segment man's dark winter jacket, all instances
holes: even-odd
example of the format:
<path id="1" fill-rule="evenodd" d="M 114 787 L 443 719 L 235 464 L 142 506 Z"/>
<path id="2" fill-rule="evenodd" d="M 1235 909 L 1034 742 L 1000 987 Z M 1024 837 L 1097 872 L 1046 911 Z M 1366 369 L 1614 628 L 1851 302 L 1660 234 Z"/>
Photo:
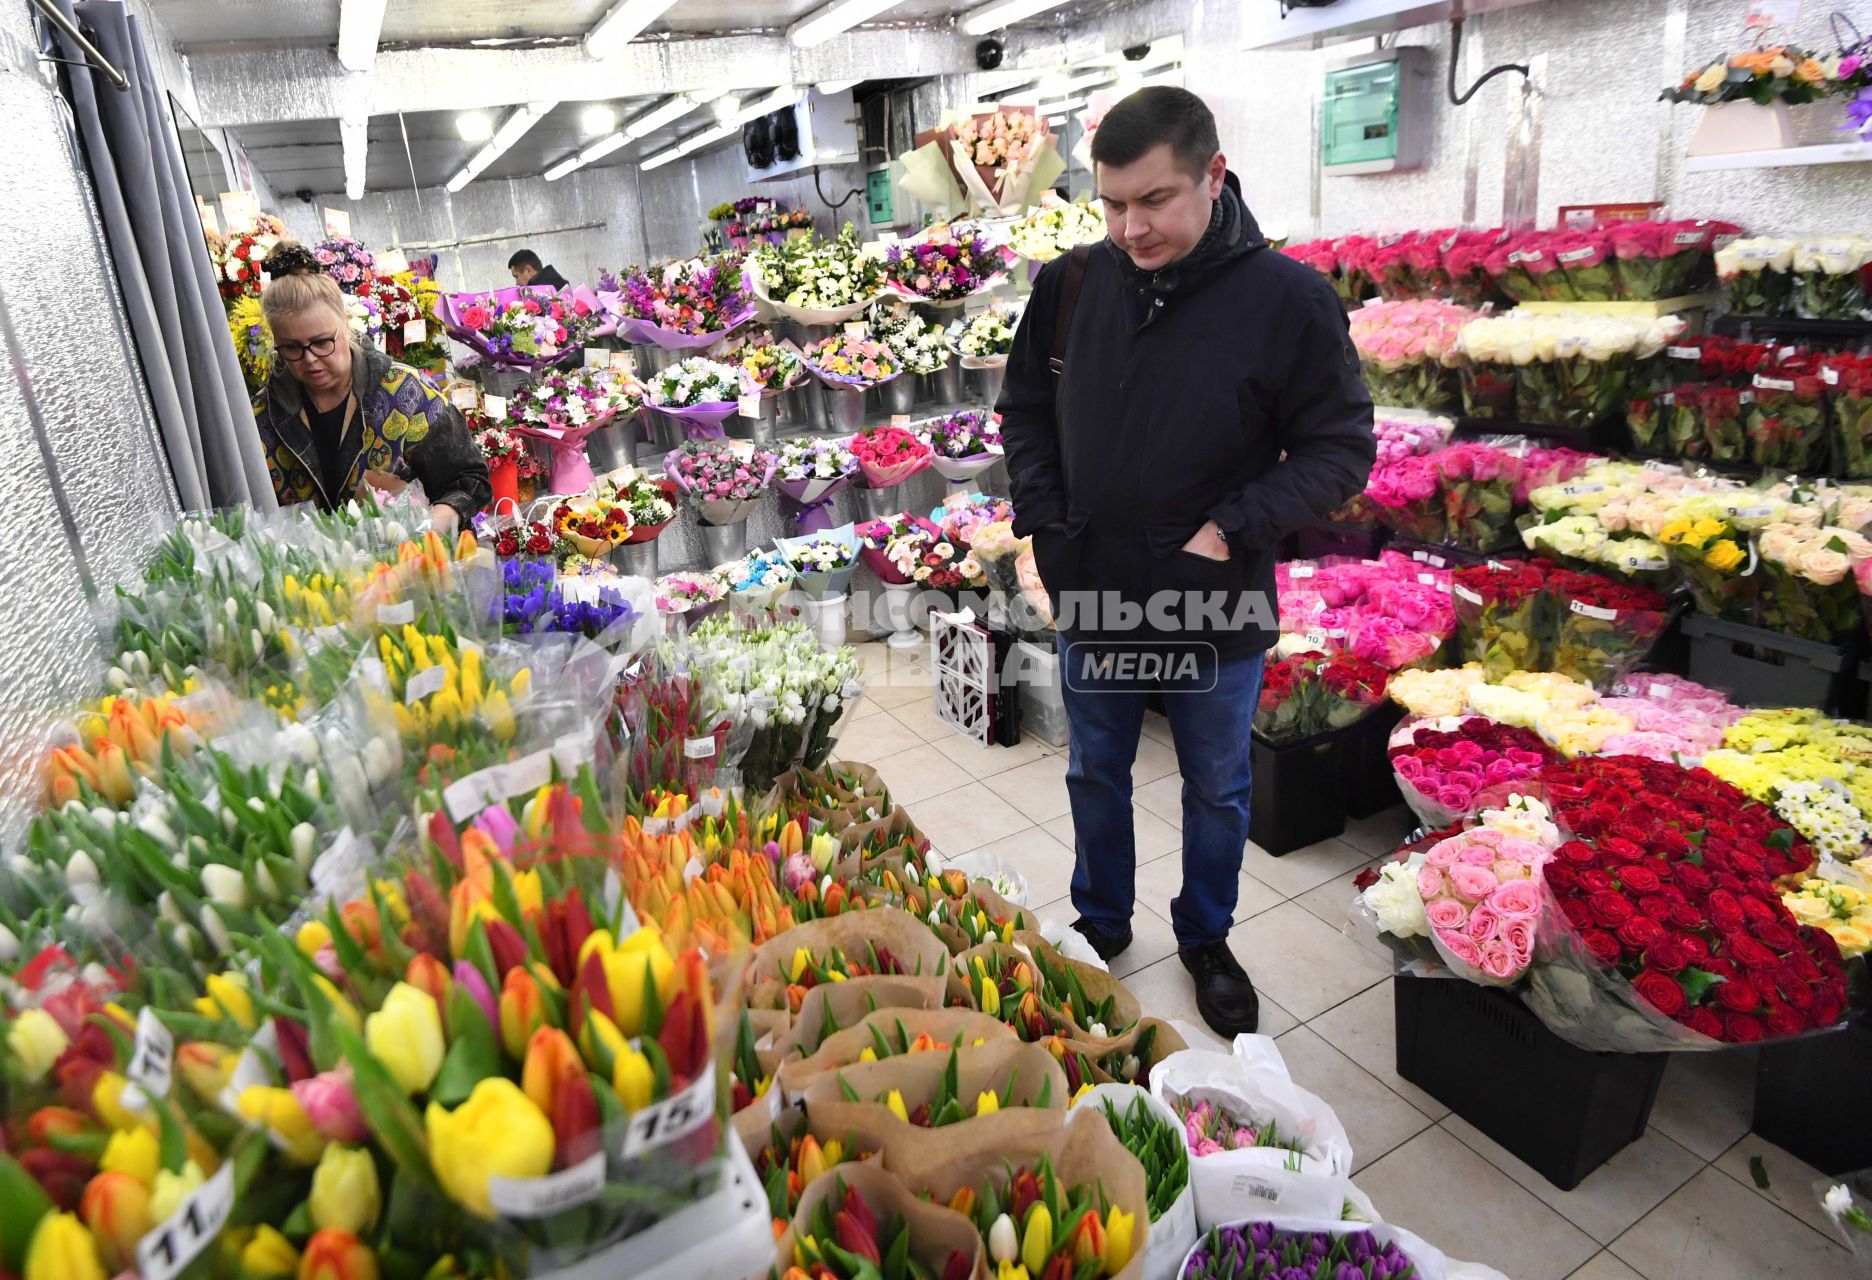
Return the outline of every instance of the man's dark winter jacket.
<path id="1" fill-rule="evenodd" d="M 1225 187 L 1205 237 L 1188 257 L 1157 273 L 1142 272 L 1107 239 L 1092 250 L 1057 383 L 1049 368 L 1067 259 L 1043 268 L 1017 331 L 999 403 L 1019 535 L 1033 535 L 1037 567 L 1051 594 L 1118 591 L 1124 600 L 1143 603 L 1159 592 L 1173 592 L 1182 627 L 1118 633 L 1103 609 L 1098 628 L 1073 627 L 1075 640 L 1204 639 L 1225 658 L 1246 656 L 1269 647 L 1278 636 L 1273 554 L 1282 537 L 1338 508 L 1363 488 L 1375 455 L 1371 404 L 1338 297 L 1312 269 L 1269 248 L 1239 197 Z M 1181 549 L 1207 519 L 1214 519 L 1231 544 L 1229 561 L 1212 561 Z M 1183 611 L 1192 592 L 1219 603 L 1218 609 Z"/>
<path id="2" fill-rule="evenodd" d="M 561 289 L 565 288 L 569 282 L 556 269 L 552 264 L 546 264 L 540 269 L 529 283 L 533 285 L 546 286 Z"/>

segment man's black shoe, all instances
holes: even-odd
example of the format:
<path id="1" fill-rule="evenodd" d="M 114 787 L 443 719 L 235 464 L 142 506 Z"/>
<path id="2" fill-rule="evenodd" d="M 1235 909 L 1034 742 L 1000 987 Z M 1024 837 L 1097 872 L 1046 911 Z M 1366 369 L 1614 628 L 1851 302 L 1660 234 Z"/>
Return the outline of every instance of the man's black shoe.
<path id="1" fill-rule="evenodd" d="M 1194 980 L 1198 1010 L 1208 1026 L 1227 1041 L 1239 1034 L 1256 1032 L 1258 1024 L 1258 998 L 1249 978 L 1224 941 L 1179 948 L 1180 959 Z"/>
<path id="2" fill-rule="evenodd" d="M 1128 948 L 1132 941 L 1132 932 L 1129 925 L 1111 927 L 1080 917 L 1071 926 L 1084 937 L 1102 961 L 1109 962 Z"/>

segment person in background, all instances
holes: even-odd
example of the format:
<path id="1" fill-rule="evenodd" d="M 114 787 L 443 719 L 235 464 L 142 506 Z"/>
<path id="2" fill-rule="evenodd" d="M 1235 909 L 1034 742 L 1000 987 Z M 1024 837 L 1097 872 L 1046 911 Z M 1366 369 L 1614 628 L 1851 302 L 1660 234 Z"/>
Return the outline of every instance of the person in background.
<path id="1" fill-rule="evenodd" d="M 1223 1037 L 1256 1030 L 1259 999 L 1228 944 L 1250 816 L 1250 737 L 1267 649 L 1278 637 L 1274 552 L 1283 537 L 1334 510 L 1362 490 L 1375 455 L 1372 408 L 1338 297 L 1313 269 L 1269 249 L 1229 173 L 1209 107 L 1187 90 L 1154 86 L 1129 95 L 1104 116 L 1090 150 L 1110 238 L 1048 264 L 1039 275 L 1012 347 L 999 408 L 1019 535 L 1027 535 L 1059 620 L 1063 698 L 1071 732 L 1067 782 L 1075 832 L 1074 927 L 1107 960 L 1130 946 L 1135 883 L 1132 776 L 1148 691 L 1161 689 L 1182 776 L 1182 887 L 1170 914 L 1202 1017 Z M 1170 679 L 1125 678 L 1124 652 L 1171 658 Z"/>
<path id="2" fill-rule="evenodd" d="M 275 350 L 271 371 L 254 404 L 255 419 L 280 505 L 314 502 L 324 511 L 344 504 L 367 480 L 377 488 L 398 489 L 411 480 L 421 481 L 438 532 L 451 534 L 492 498 L 487 466 L 461 414 L 414 370 L 351 340 L 345 296 L 303 245 L 284 240 L 269 253 L 264 265 L 271 278 L 260 298 Z"/>
<path id="3" fill-rule="evenodd" d="M 523 249 L 510 256 L 508 267 L 516 286 L 539 285 L 561 289 L 567 287 L 568 281 L 549 264 L 543 265 L 539 256 L 531 250 Z"/>

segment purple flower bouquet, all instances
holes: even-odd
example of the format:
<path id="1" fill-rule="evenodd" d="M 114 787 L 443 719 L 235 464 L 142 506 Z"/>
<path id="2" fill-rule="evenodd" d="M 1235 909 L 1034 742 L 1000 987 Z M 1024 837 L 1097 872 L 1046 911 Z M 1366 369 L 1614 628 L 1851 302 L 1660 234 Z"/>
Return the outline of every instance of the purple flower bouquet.
<path id="1" fill-rule="evenodd" d="M 555 290 L 540 285 L 500 289 L 489 293 L 444 294 L 436 303 L 436 317 L 450 336 L 473 350 L 495 368 L 535 372 L 560 364 L 580 352 L 567 329 L 565 307 Z"/>
<path id="2" fill-rule="evenodd" d="M 696 351 L 712 346 L 753 318 L 755 302 L 744 286 L 742 254 L 732 253 L 709 259 L 694 259 L 631 275 L 620 281 L 618 333 L 628 342 L 681 351 Z"/>
<path id="3" fill-rule="evenodd" d="M 1407 1232 L 1382 1224 L 1356 1230 L 1359 1224 L 1295 1219 L 1287 1222 L 1247 1221 L 1213 1227 L 1188 1254 L 1179 1273 L 1180 1280 L 1416 1280 L 1444 1273 L 1443 1255 Z"/>

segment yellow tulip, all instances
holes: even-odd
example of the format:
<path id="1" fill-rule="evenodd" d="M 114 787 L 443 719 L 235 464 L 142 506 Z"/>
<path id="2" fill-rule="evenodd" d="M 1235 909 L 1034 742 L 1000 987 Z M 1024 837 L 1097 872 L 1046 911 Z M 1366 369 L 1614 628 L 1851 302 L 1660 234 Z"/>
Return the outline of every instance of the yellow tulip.
<path id="1" fill-rule="evenodd" d="M 512 885 L 519 905 L 523 913 L 536 914 L 543 911 L 544 895 L 540 872 L 535 869 L 520 872 L 512 876 Z"/>
<path id="2" fill-rule="evenodd" d="M 440 1069 L 446 1050 L 440 1013 L 433 996 L 407 983 L 399 982 L 386 996 L 382 1008 L 365 1019 L 365 1038 L 372 1054 L 379 1059 L 405 1091 L 414 1095 L 427 1089 Z"/>
<path id="3" fill-rule="evenodd" d="M 1115 1275 L 1127 1265 L 1132 1255 L 1136 1217 L 1135 1213 L 1126 1213 L 1114 1204 L 1108 1211 L 1105 1222 L 1105 1244 L 1103 1256 L 1107 1275 Z"/>
<path id="4" fill-rule="evenodd" d="M 641 1110 L 651 1104 L 654 1087 L 654 1073 L 647 1056 L 627 1045 L 615 1060 L 613 1075 L 613 1088 L 627 1111 Z"/>
<path id="5" fill-rule="evenodd" d="M 205 982 L 207 993 L 194 1001 L 196 1012 L 207 1018 L 229 1018 L 251 1033 L 258 1025 L 258 1019 L 244 973 L 230 972 L 225 974 L 209 975 Z"/>
<path id="6" fill-rule="evenodd" d="M 300 1102 L 290 1089 L 268 1086 L 250 1086 L 239 1095 L 236 1108 L 245 1119 L 266 1129 L 290 1162 L 307 1168 L 317 1163 L 328 1142 L 314 1129 Z"/>
<path id="7" fill-rule="evenodd" d="M 124 1094 L 129 1085 L 125 1077 L 113 1071 L 106 1071 L 99 1076 L 93 1086 L 91 1097 L 92 1111 L 114 1130 L 126 1130 L 143 1127 L 154 1128 L 156 1122 L 153 1112 L 134 1110 L 124 1105 Z"/>
<path id="8" fill-rule="evenodd" d="M 1051 1251 L 1052 1239 L 1052 1217 L 1045 1203 L 1036 1203 L 1030 1208 L 1022 1234 L 1021 1261 L 1030 1273 L 1039 1273 L 1043 1271 Z"/>
<path id="9" fill-rule="evenodd" d="M 908 1122 L 908 1115 L 905 1103 L 900 1090 L 893 1089 L 888 1092 L 885 1101 L 888 1110 L 901 1121 Z"/>
<path id="10" fill-rule="evenodd" d="M 874 1049 L 870 1046 L 866 1046 L 861 1050 L 858 1060 L 861 1062 L 874 1062 L 878 1060 Z"/>
<path id="11" fill-rule="evenodd" d="M 210 1103 L 217 1103 L 222 1090 L 228 1084 L 239 1057 L 227 1046 L 205 1041 L 187 1041 L 180 1046 L 175 1055 L 177 1069 L 199 1097 Z"/>
<path id="12" fill-rule="evenodd" d="M 295 1275 L 299 1262 L 299 1254 L 290 1241 L 272 1226 L 263 1224 L 257 1228 L 253 1237 L 242 1249 L 239 1260 L 241 1270 L 259 1280 L 271 1280 L 275 1277 L 289 1277 Z"/>
<path id="13" fill-rule="evenodd" d="M 433 1164 L 445 1190 L 467 1209 L 487 1219 L 495 1216 L 489 1196 L 489 1177 L 534 1178 L 550 1172 L 554 1154 L 555 1135 L 545 1114 L 510 1080 L 496 1076 L 479 1081 L 467 1100 L 451 1112 L 432 1102 L 424 1115 Z"/>
<path id="14" fill-rule="evenodd" d="M 368 1151 L 334 1144 L 327 1148 L 314 1172 L 308 1207 L 315 1226 L 321 1229 L 332 1228 L 358 1235 L 368 1232 L 376 1223 L 382 1208 L 381 1192 L 375 1163 Z"/>
<path id="15" fill-rule="evenodd" d="M 180 1173 L 158 1170 L 149 1199 L 149 1211 L 154 1222 L 162 1222 L 174 1215 L 186 1198 L 201 1187 L 206 1179 L 201 1167 L 194 1160 L 187 1160 Z"/>
<path id="16" fill-rule="evenodd" d="M 313 977 L 314 984 L 326 998 L 329 1003 L 331 1014 L 356 1034 L 363 1031 L 363 1019 L 356 1009 L 329 978 L 319 973 Z"/>
<path id="17" fill-rule="evenodd" d="M 41 1009 L 26 1009 L 16 1017 L 8 1034 L 9 1047 L 20 1064 L 27 1083 L 35 1082 L 43 1078 L 70 1044 L 69 1036 L 50 1014 Z"/>
<path id="18" fill-rule="evenodd" d="M 152 1186 L 161 1162 L 157 1137 L 146 1128 L 139 1126 L 112 1134 L 99 1161 L 100 1168 L 106 1171 L 125 1174 L 146 1187 Z"/>
<path id="19" fill-rule="evenodd" d="M 1029 1280 L 1029 1273 L 1027 1268 L 1011 1260 L 1003 1260 L 999 1265 L 996 1273 L 995 1280 Z"/>
<path id="20" fill-rule="evenodd" d="M 992 1090 L 979 1092 L 974 1115 L 981 1116 L 996 1113 L 1000 1108 L 999 1098 Z"/>
<path id="21" fill-rule="evenodd" d="M 498 1002 L 499 1030 L 503 1045 L 516 1061 L 525 1057 L 532 1034 L 546 1022 L 545 1001 L 538 984 L 528 970 L 517 966 L 506 974 Z"/>
<path id="22" fill-rule="evenodd" d="M 107 1274 L 92 1235 L 74 1214 L 49 1213 L 40 1220 L 32 1235 L 25 1259 L 23 1280 L 106 1280 Z"/>

